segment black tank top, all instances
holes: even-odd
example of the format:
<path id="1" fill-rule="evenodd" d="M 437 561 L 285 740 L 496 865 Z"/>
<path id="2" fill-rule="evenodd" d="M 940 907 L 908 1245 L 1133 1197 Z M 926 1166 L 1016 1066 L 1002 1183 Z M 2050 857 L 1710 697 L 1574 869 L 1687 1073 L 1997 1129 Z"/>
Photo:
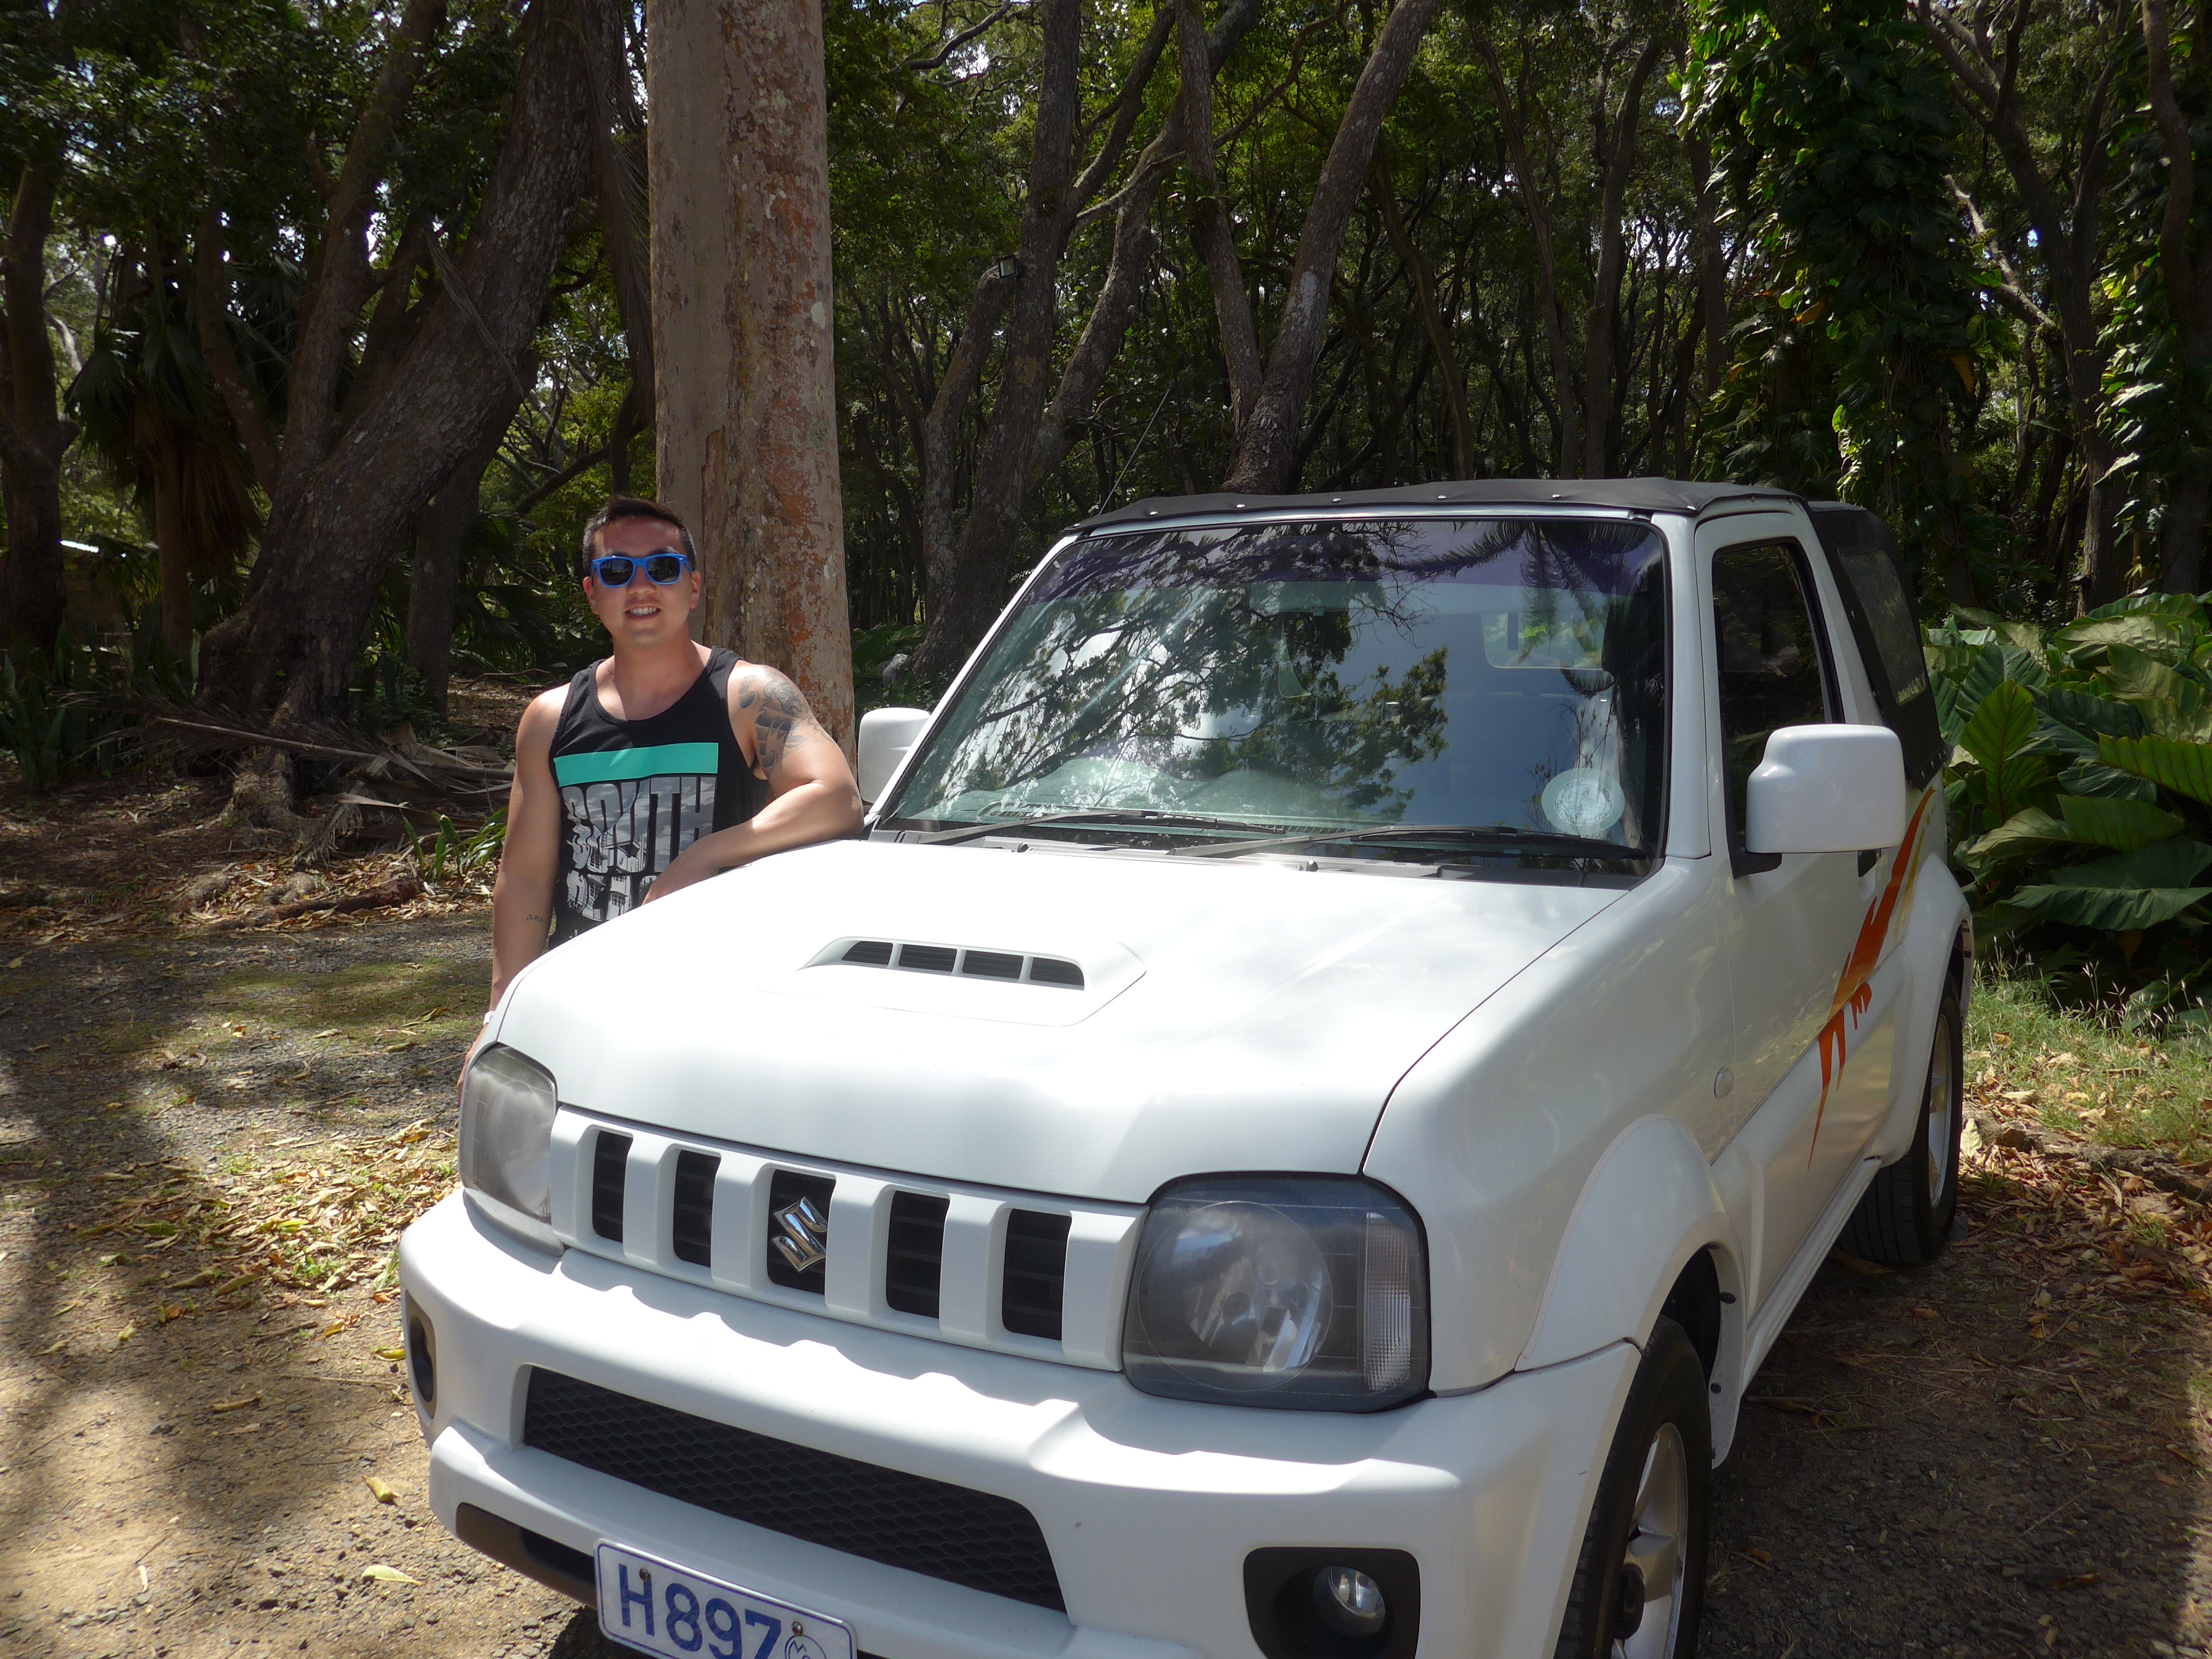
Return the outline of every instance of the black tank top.
<path id="1" fill-rule="evenodd" d="M 733 652 L 717 648 L 693 685 L 666 710 L 644 720 L 620 720 L 605 712 L 596 692 L 596 662 L 573 678 L 552 741 L 550 756 L 564 814 L 552 936 L 556 945 L 642 902 L 654 878 L 699 836 L 748 820 L 766 803 L 769 786 L 754 775 L 732 729 L 726 705 L 728 678 L 739 659 Z"/>

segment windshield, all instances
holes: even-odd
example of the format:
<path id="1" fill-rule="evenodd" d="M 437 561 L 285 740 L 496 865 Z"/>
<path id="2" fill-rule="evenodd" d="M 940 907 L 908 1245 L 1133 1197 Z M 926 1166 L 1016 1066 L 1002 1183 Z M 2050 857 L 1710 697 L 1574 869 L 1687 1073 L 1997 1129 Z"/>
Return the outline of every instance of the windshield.
<path id="1" fill-rule="evenodd" d="M 1663 790 L 1666 613 L 1662 538 L 1647 524 L 1618 520 L 1550 518 L 1258 524 L 1095 538 L 1073 546 L 1044 573 L 886 806 L 885 820 L 954 826 L 1066 812 L 1171 814 L 1204 827 L 1346 831 L 1394 825 L 1495 826 L 1581 836 L 1647 852 L 1656 839 Z"/>

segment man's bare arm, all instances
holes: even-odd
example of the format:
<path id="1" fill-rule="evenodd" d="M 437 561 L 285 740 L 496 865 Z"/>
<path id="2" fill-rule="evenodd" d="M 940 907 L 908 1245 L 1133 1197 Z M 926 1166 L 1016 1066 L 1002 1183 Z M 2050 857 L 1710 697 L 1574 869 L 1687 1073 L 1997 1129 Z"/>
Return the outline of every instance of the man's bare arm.
<path id="1" fill-rule="evenodd" d="M 507 826 L 494 897 L 492 1004 L 495 1007 L 516 974 L 544 951 L 550 926 L 561 829 L 561 804 L 550 763 L 550 747 L 566 688 L 540 696 L 525 713 L 517 732 L 515 770 L 510 794 Z"/>
<path id="2" fill-rule="evenodd" d="M 802 693 L 786 676 L 773 669 L 746 664 L 730 678 L 729 702 L 733 732 L 756 755 L 754 771 L 769 785 L 769 801 L 750 821 L 700 838 L 654 881 L 647 902 L 713 874 L 780 851 L 851 835 L 861 825 L 863 807 L 841 748 L 817 721 Z"/>

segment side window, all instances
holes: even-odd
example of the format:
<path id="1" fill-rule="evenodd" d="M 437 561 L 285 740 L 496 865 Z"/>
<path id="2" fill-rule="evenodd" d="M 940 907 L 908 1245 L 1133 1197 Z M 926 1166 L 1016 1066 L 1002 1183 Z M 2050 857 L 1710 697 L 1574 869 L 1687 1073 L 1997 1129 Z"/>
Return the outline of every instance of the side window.
<path id="1" fill-rule="evenodd" d="M 1798 550 L 1790 542 L 1773 542 L 1728 548 L 1715 553 L 1712 568 L 1720 717 L 1725 757 L 1729 842 L 1733 849 L 1743 846 L 1747 780 L 1762 760 L 1768 735 L 1778 727 L 1826 723 L 1832 718 L 1818 629 Z"/>
<path id="2" fill-rule="evenodd" d="M 1827 552 L 1869 682 L 1885 721 L 1899 736 L 1909 784 L 1918 789 L 1940 771 L 1945 758 L 1920 635 L 1896 545 L 1880 520 L 1864 509 L 1823 504 L 1811 510 L 1814 522 Z"/>

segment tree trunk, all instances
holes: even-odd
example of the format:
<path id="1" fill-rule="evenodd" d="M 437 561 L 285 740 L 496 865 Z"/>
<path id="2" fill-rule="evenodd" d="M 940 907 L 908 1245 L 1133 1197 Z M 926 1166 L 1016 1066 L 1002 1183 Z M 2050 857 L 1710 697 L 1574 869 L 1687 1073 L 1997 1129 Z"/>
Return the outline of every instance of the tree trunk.
<path id="1" fill-rule="evenodd" d="M 1582 458 L 1581 414 L 1573 358 L 1565 331 L 1559 283 L 1550 201 L 1536 176 L 1526 137 L 1525 110 L 1508 88 L 1488 33 L 1478 32 L 1475 39 L 1492 84 L 1519 194 L 1538 254 L 1538 300 L 1553 374 L 1558 476 L 1571 476 Z M 1527 93 L 1527 55 L 1524 45 L 1522 88 Z"/>
<path id="2" fill-rule="evenodd" d="M 647 38 L 651 56 L 652 271 L 657 445 L 662 497 L 695 526 L 706 585 L 702 636 L 787 672 L 848 753 L 853 743 L 854 704 L 835 399 L 826 99 L 821 5 L 648 0 Z"/>
<path id="3" fill-rule="evenodd" d="M 482 480 L 507 430 L 504 422 L 455 468 L 416 520 L 405 631 L 407 661 L 422 678 L 436 708 L 442 713 L 447 706 L 458 581 L 466 536 L 479 515 Z M 508 406 L 507 422 L 512 422 L 515 405 Z"/>
<path id="4" fill-rule="evenodd" d="M 1215 305 L 1221 346 L 1230 386 L 1233 434 L 1240 437 L 1260 391 L 1262 369 L 1249 296 L 1245 289 L 1230 212 L 1222 196 L 1214 155 L 1212 106 L 1212 68 L 1207 60 L 1201 0 L 1178 0 L 1178 48 L 1182 82 L 1182 115 L 1188 163 L 1197 187 L 1191 223 L 1192 242 L 1206 268 Z"/>
<path id="5" fill-rule="evenodd" d="M 732 50 L 719 0 L 646 0 L 650 118 L 647 145 L 654 387 L 655 477 L 659 497 L 692 529 L 702 570 L 719 570 L 733 556 L 722 539 L 726 526 L 718 505 L 726 498 L 731 422 L 735 407 L 731 331 L 726 316 L 735 256 L 727 168 L 726 59 Z"/>
<path id="6" fill-rule="evenodd" d="M 0 270 L 0 337 L 4 337 L 7 400 L 0 410 L 0 485 L 4 485 L 7 525 L 7 564 L 0 587 L 0 647 L 21 645 L 41 653 L 52 653 L 64 618 L 65 594 L 61 541 L 60 463 L 76 428 L 58 413 L 55 368 L 45 305 L 46 245 L 51 228 L 59 165 L 58 154 L 49 151 L 27 161 L 19 176 L 6 233 L 4 270 Z"/>
<path id="7" fill-rule="evenodd" d="M 935 678 L 950 673 L 1002 607 L 1006 579 L 1003 554 L 1017 532 L 1026 479 L 1029 447 L 1048 402 L 1048 375 L 1056 321 L 1056 271 L 1073 219 L 1066 210 L 1073 173 L 1073 142 L 1078 115 L 1080 9 L 1077 0 L 1038 0 L 1041 75 L 1031 161 L 1016 256 L 1020 263 L 1006 324 L 1005 356 L 993 410 L 979 454 L 969 512 L 947 581 L 933 585 L 929 627 L 915 665 L 916 673 Z"/>
<path id="8" fill-rule="evenodd" d="M 2206 585 L 2203 554 L 2209 516 L 2212 516 L 2212 474 L 2199 466 L 2169 482 L 2160 543 L 2160 590 L 2170 592 L 2200 593 Z"/>
<path id="9" fill-rule="evenodd" d="M 1701 362 L 1698 395 L 1701 401 L 1711 398 L 1720 389 L 1729 362 L 1729 328 L 1725 246 L 1719 228 L 1720 193 L 1713 174 L 1710 143 L 1694 133 L 1685 140 L 1694 194 L 1692 240 L 1697 274 L 1697 307 L 1702 325 Z"/>
<path id="10" fill-rule="evenodd" d="M 1064 457 L 1066 426 L 1089 407 L 1134 303 L 1133 273 L 1120 263 L 1139 227 L 1117 220 L 1116 265 L 1125 281 L 1109 280 L 1052 404 L 1047 404 L 1060 262 L 1085 208 L 1113 173 L 1142 112 L 1144 93 L 1164 54 L 1175 13 L 1163 6 L 1114 104 L 1100 113 L 1106 136 L 1079 175 L 1074 166 L 1079 94 L 1080 12 L 1075 0 L 1039 0 L 1040 76 L 1030 166 L 1011 292 L 992 295 L 987 277 L 928 420 L 933 440 L 925 456 L 926 550 L 941 550 L 928 563 L 927 629 L 912 671 L 924 684 L 950 677 L 1000 611 L 1038 439 Z M 991 344 L 975 328 L 979 318 L 995 322 L 1000 307 L 1007 311 L 1000 385 L 978 453 L 969 517 L 956 542 L 951 538 L 951 441 Z M 1208 54 L 1224 53 L 1256 16 L 1258 0 L 1234 0 L 1207 40 Z M 1119 206 L 1158 188 L 1149 148 Z"/>
<path id="11" fill-rule="evenodd" d="M 1157 195 L 1184 148 L 1186 98 L 1176 100 L 1158 133 L 1141 154 L 1115 202 L 1115 234 L 1107 276 L 1032 444 L 1029 472 L 1030 488 L 1036 488 L 1064 460 L 1072 441 L 1072 428 L 1086 417 L 1127 334 L 1156 243 L 1149 222 Z M 1232 0 L 1205 37 L 1208 81 L 1218 75 L 1229 55 L 1259 18 L 1259 0 Z M 1107 477 L 1100 482 L 1102 503 L 1113 481 Z"/>
<path id="12" fill-rule="evenodd" d="M 725 297 L 735 394 L 725 459 L 725 495 L 705 504 L 725 557 L 707 567 L 702 636 L 788 672 L 849 756 L 854 744 L 854 699 L 835 403 L 831 247 L 823 26 L 820 0 L 734 0 L 725 7 L 723 29 L 738 48 L 725 58 L 733 262 Z"/>
<path id="13" fill-rule="evenodd" d="M 933 629 L 938 617 L 951 614 L 957 580 L 961 547 L 955 513 L 955 485 L 959 433 L 992 350 L 998 325 L 1014 290 L 1015 278 L 1000 274 L 995 265 L 981 277 L 970 308 L 926 419 L 921 452 L 922 514 L 925 610 Z"/>
<path id="14" fill-rule="evenodd" d="M 1288 293 L 1260 395 L 1239 441 L 1224 489 L 1275 494 L 1293 488 L 1303 418 L 1324 335 L 1333 279 L 1346 229 L 1367 177 L 1382 122 L 1411 69 L 1417 49 L 1435 15 L 1440 0 L 1396 0 L 1357 83 L 1319 176 L 1289 277 Z"/>
<path id="15" fill-rule="evenodd" d="M 317 723 L 341 714 L 377 589 L 422 507 L 464 457 L 485 441 L 522 389 L 520 374 L 573 209 L 589 182 L 592 98 L 575 41 L 598 45 L 612 24 L 607 0 L 537 0 L 501 148 L 460 257 L 436 259 L 441 279 L 402 348 L 342 423 L 335 409 L 302 410 L 316 383 L 296 357 L 279 483 L 246 605 L 202 642 L 203 697 L 245 715 L 285 726 Z M 331 289 L 313 297 L 311 317 L 346 297 Z M 341 260 L 325 264 L 333 283 L 343 276 Z M 334 217 L 333 239 L 348 222 Z"/>
<path id="16" fill-rule="evenodd" d="M 1404 226 L 1386 166 L 1378 161 L 1374 183 L 1382 222 L 1397 255 L 1413 283 L 1419 314 L 1442 380 L 1451 429 L 1453 453 L 1453 477 L 1464 480 L 1476 477 L 1475 449 L 1466 402 L 1464 374 L 1451 342 L 1449 329 L 1437 298 L 1432 270 Z"/>
<path id="17" fill-rule="evenodd" d="M 1662 47 L 1656 33 L 1644 47 L 1632 69 L 1627 89 L 1612 120 L 1610 135 L 1601 101 L 1595 113 L 1601 149 L 1602 191 L 1599 228 L 1599 255 L 1586 340 L 1583 385 L 1587 405 L 1582 472 L 1586 478 L 1611 477 L 1613 441 L 1618 418 L 1613 387 L 1619 293 L 1626 258 L 1624 228 L 1625 194 L 1633 160 L 1644 88 Z"/>
<path id="18" fill-rule="evenodd" d="M 191 568 L 192 562 L 184 501 L 183 457 L 178 434 L 165 424 L 150 465 L 153 500 L 153 517 L 159 574 L 161 638 L 176 661 L 189 662 L 193 634 Z"/>
<path id="19" fill-rule="evenodd" d="M 2194 134 L 2175 90 L 2166 0 L 2142 0 L 2148 99 L 2165 153 L 2166 197 L 2160 220 L 2159 277 L 2166 290 L 2179 349 L 2184 407 L 2212 380 L 2212 237 L 2199 228 L 2195 176 Z M 2172 592 L 2197 592 L 2203 581 L 2208 505 L 2212 500 L 2211 457 L 2196 445 L 2181 475 L 2171 480 L 2161 533 L 2161 586 Z M 2183 438 L 2204 436 L 2202 428 Z"/>
<path id="20" fill-rule="evenodd" d="M 2013 181 L 2048 277 L 2048 305 L 2063 337 L 2062 356 L 2072 417 L 2086 474 L 2081 562 L 2075 580 L 2078 609 L 2090 610 L 2119 598 L 2127 582 L 2125 552 L 2115 533 L 2114 519 L 2125 482 L 2112 476 L 2118 452 L 2105 428 L 2104 349 L 2095 314 L 2094 289 L 2101 263 L 2100 210 L 2109 147 L 2106 112 L 2117 61 L 2104 69 L 2084 112 L 2069 200 L 2060 192 L 2062 181 L 2045 173 L 2044 159 L 2029 132 L 2017 82 L 2031 7 L 2014 7 L 1996 34 L 1977 36 L 1959 16 L 1928 0 L 1917 0 L 1917 17 L 1962 91 L 1962 100 L 1990 139 Z"/>

